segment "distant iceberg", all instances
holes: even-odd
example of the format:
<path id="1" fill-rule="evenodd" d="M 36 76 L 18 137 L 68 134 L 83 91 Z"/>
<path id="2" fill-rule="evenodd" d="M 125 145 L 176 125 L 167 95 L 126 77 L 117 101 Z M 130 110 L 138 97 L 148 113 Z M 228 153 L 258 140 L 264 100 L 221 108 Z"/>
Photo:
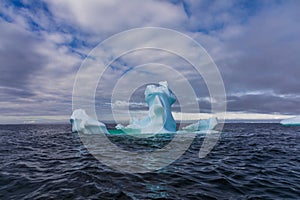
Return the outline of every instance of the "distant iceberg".
<path id="1" fill-rule="evenodd" d="M 285 125 L 292 125 L 297 126 L 295 125 L 300 126 L 300 116 L 296 116 L 296 117 L 285 119 L 280 122 L 280 124 Z"/>
<path id="2" fill-rule="evenodd" d="M 182 128 L 183 130 L 188 131 L 194 132 L 197 131 L 214 130 L 218 124 L 218 121 L 216 117 L 214 117 L 204 120 L 199 120 L 198 122 L 194 123 Z"/>
<path id="3" fill-rule="evenodd" d="M 104 123 L 100 122 L 95 119 L 92 118 L 86 114 L 85 110 L 81 109 L 77 109 L 75 110 L 74 110 L 72 115 L 70 119 L 70 121 L 72 125 L 72 132 L 80 132 L 86 134 L 97 134 L 102 133 L 107 134 L 108 132 L 108 131 Z"/>

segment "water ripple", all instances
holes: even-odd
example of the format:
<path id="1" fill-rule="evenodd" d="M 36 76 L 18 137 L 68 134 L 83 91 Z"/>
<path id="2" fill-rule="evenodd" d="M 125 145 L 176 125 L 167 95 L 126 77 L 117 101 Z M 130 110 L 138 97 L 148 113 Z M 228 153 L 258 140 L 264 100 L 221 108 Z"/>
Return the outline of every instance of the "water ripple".
<path id="1" fill-rule="evenodd" d="M 92 156 L 82 144 L 77 134 L 71 133 L 70 125 L 0 125 L 0 199 L 300 199 L 300 132 L 299 127 L 283 127 L 277 124 L 227 124 L 218 143 L 210 154 L 205 158 L 201 159 L 197 158 L 199 149 L 203 141 L 203 136 L 197 136 L 193 143 L 183 156 L 167 167 L 151 173 L 143 174 L 126 174 L 115 171 L 102 164 Z M 111 141 L 123 148 L 135 151 L 153 150 L 164 146 L 171 140 L 173 136 L 157 137 L 143 140 L 121 135 L 114 135 L 109 137 Z"/>

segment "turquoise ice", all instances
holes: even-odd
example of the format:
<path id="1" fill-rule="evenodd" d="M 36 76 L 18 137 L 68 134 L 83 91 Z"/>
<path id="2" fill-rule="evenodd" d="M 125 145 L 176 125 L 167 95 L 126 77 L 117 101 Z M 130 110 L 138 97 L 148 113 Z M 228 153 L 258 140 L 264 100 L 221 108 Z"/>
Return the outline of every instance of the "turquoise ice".
<path id="1" fill-rule="evenodd" d="M 300 116 L 296 116 L 296 117 L 285 119 L 280 122 L 280 124 L 285 125 L 292 125 L 296 126 L 294 125 L 300 126 Z"/>
<path id="2" fill-rule="evenodd" d="M 131 120 L 131 123 L 127 126 L 120 125 L 120 124 L 115 127 L 118 129 L 120 129 L 127 133 L 152 133 L 150 134 L 157 133 L 176 133 L 176 123 L 172 115 L 171 108 L 172 104 L 175 104 L 176 98 L 172 91 L 170 90 L 166 81 L 162 81 L 155 85 L 147 85 L 145 92 L 145 100 L 149 107 L 148 115 L 143 118 L 144 119 L 139 120 L 135 119 Z"/>

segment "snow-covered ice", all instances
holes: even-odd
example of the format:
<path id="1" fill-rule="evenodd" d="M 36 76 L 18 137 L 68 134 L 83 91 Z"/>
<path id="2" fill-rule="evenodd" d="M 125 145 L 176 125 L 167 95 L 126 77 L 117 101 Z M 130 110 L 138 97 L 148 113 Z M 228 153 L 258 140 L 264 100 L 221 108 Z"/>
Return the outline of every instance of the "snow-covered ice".
<path id="1" fill-rule="evenodd" d="M 193 132 L 198 131 L 211 130 L 215 129 L 218 124 L 217 118 L 215 117 L 210 118 L 205 120 L 200 120 L 197 122 L 184 127 L 182 129 L 186 131 L 190 131 Z"/>
<path id="2" fill-rule="evenodd" d="M 300 127 L 300 116 L 296 116 L 296 117 L 285 119 L 280 122 L 280 124 L 285 125 L 299 125 Z"/>
<path id="3" fill-rule="evenodd" d="M 96 134 L 103 133 L 107 134 L 108 132 L 106 127 L 104 123 L 100 122 L 95 119 L 92 118 L 86 114 L 85 110 L 81 109 L 77 109 L 75 110 L 74 110 L 72 115 L 70 119 L 70 121 L 72 125 L 72 132 L 80 132 L 86 134 Z"/>

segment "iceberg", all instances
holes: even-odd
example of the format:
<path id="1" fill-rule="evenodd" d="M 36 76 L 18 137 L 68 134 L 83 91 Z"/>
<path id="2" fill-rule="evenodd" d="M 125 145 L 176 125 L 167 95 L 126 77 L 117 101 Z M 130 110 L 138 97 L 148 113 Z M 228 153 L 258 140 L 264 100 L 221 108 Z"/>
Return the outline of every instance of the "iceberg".
<path id="1" fill-rule="evenodd" d="M 285 125 L 300 126 L 300 116 L 296 116 L 296 117 L 285 119 L 280 122 L 280 124 Z"/>
<path id="2" fill-rule="evenodd" d="M 169 89 L 167 81 L 162 81 L 155 85 L 147 85 L 145 92 L 145 100 L 149 107 L 148 114 L 149 115 L 140 120 L 136 119 L 132 119 L 129 125 L 125 126 L 118 124 L 115 129 L 120 129 L 127 133 L 139 134 L 140 133 L 176 133 L 176 123 L 173 117 L 171 112 L 171 108 L 172 104 L 176 101 L 176 98 L 172 91 Z"/>
<path id="3" fill-rule="evenodd" d="M 118 124 L 115 128 L 124 132 L 128 134 L 137 134 L 152 135 L 158 133 L 190 133 L 192 132 L 197 133 L 203 132 L 214 131 L 214 130 L 218 124 L 218 121 L 216 117 L 204 120 L 200 120 L 194 123 L 182 128 L 182 130 L 176 130 L 176 123 L 172 115 L 171 106 L 175 103 L 176 99 L 175 95 L 169 87 L 167 81 L 161 81 L 156 85 L 152 84 L 147 86 L 144 93 L 145 95 L 145 100 L 149 106 L 148 115 L 141 119 L 132 119 L 129 124 L 126 126 Z M 104 123 L 100 122 L 93 118 L 87 115 L 84 109 L 75 109 L 70 119 L 72 126 L 72 132 L 78 132 L 86 134 L 110 134 L 106 127 Z"/>
<path id="4" fill-rule="evenodd" d="M 72 115 L 70 119 L 70 121 L 72 125 L 72 132 L 78 132 L 86 134 L 100 134 L 98 133 L 108 134 L 108 131 L 104 123 L 100 122 L 95 119 L 92 118 L 86 114 L 85 110 L 81 109 L 78 109 L 74 110 Z"/>
<path id="5" fill-rule="evenodd" d="M 218 124 L 218 121 L 216 117 L 214 117 L 204 120 L 200 120 L 197 122 L 189 125 L 182 128 L 182 130 L 187 131 L 193 132 L 200 131 L 210 130 L 214 130 Z"/>

